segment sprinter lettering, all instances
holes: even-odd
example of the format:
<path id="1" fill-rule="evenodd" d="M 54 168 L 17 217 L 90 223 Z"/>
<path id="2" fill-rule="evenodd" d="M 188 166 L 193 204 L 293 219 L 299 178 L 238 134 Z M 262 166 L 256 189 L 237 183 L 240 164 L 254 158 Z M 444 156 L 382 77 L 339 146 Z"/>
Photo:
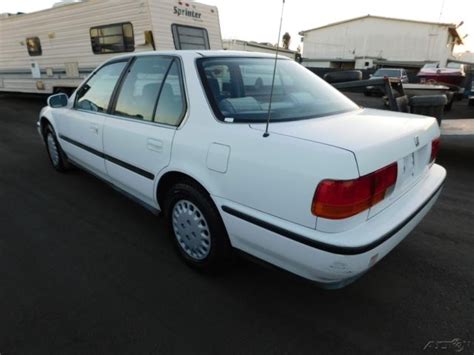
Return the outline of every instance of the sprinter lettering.
<path id="1" fill-rule="evenodd" d="M 174 14 L 176 14 L 179 16 L 185 16 L 200 19 L 202 14 L 198 12 L 191 10 L 178 8 L 176 5 L 174 8 Z"/>

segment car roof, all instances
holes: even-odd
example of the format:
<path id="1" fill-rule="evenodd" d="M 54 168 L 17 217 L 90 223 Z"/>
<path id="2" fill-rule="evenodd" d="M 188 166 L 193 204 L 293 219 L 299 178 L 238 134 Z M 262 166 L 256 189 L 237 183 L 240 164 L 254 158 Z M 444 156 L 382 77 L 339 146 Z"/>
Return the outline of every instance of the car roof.
<path id="1" fill-rule="evenodd" d="M 250 57 L 274 58 L 276 54 L 257 52 L 239 51 L 225 50 L 211 50 L 207 51 L 195 51 L 198 53 L 202 56 L 207 57 L 219 57 L 226 56 L 233 57 L 237 56 L 248 57 Z M 280 56 L 279 57 L 286 58 L 288 57 Z"/>
<path id="2" fill-rule="evenodd" d="M 275 54 L 264 53 L 258 52 L 238 51 L 222 50 L 159 50 L 157 51 L 150 51 L 135 53 L 129 53 L 122 55 L 116 56 L 110 59 L 112 61 L 117 59 L 121 59 L 125 58 L 134 57 L 154 55 L 164 55 L 200 57 L 234 57 L 271 58 L 275 58 Z M 287 57 L 279 55 L 278 58 L 281 59 L 288 59 Z"/>

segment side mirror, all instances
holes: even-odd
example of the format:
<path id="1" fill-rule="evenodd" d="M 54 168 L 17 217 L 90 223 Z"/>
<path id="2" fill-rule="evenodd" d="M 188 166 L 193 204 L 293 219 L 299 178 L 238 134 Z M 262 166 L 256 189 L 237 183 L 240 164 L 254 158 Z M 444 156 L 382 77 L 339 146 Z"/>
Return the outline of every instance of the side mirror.
<path id="1" fill-rule="evenodd" d="M 52 107 L 53 108 L 59 108 L 67 106 L 68 102 L 68 97 L 67 95 L 63 93 L 59 93 L 48 97 L 47 102 L 48 106 Z"/>

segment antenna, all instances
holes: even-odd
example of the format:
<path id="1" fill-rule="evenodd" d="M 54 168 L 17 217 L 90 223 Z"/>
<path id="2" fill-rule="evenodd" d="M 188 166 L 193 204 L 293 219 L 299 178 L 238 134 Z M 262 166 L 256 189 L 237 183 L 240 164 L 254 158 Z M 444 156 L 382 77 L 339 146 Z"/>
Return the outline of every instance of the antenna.
<path id="1" fill-rule="evenodd" d="M 441 21 L 443 15 L 445 4 L 445 0 L 442 0 L 440 12 L 438 20 L 438 22 L 442 22 Z"/>
<path id="2" fill-rule="evenodd" d="M 269 103 L 267 119 L 266 124 L 265 132 L 263 135 L 265 138 L 269 136 L 269 132 L 268 132 L 270 120 L 271 118 L 271 109 L 273 96 L 276 71 L 278 57 L 279 47 L 280 38 L 284 11 L 285 0 L 283 0 L 281 12 L 280 23 L 278 35 L 277 46 L 276 50 L 275 57 L 273 72 L 271 89 Z"/>

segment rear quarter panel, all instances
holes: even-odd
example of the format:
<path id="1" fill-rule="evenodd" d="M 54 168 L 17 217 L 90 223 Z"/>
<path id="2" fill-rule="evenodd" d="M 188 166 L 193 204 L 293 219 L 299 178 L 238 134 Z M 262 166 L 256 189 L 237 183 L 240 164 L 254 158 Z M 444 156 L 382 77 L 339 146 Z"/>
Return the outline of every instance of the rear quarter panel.
<path id="1" fill-rule="evenodd" d="M 355 159 L 351 152 L 321 144 L 276 134 L 264 138 L 261 133 L 244 124 L 228 124 L 213 122 L 211 116 L 212 127 L 204 127 L 191 123 L 193 116 L 187 126 L 176 133 L 174 142 L 170 169 L 183 172 L 195 178 L 208 189 L 211 194 L 304 226 L 315 228 L 316 218 L 311 212 L 311 204 L 316 187 L 320 180 L 327 178 L 351 179 L 359 177 Z M 210 148 L 216 144 L 228 146 L 227 164 L 226 169 L 218 171 L 209 164 Z"/>

